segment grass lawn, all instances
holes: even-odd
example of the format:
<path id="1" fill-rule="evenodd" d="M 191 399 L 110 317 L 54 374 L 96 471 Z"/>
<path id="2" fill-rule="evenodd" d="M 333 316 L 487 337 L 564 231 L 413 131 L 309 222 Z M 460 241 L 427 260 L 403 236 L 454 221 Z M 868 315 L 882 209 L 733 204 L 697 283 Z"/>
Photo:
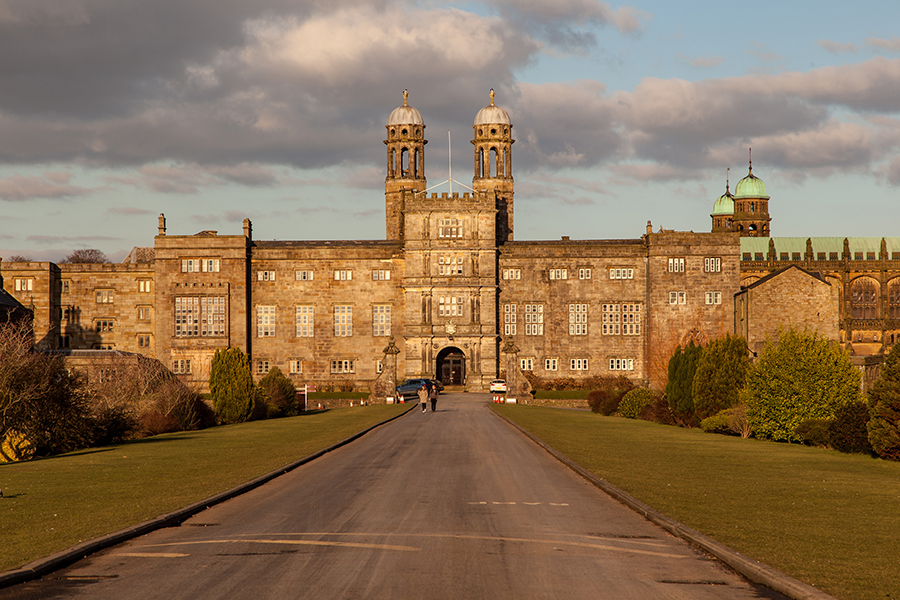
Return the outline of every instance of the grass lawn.
<path id="1" fill-rule="evenodd" d="M 665 514 L 745 554 L 844 600 L 900 599 L 900 463 L 802 446 L 736 438 L 617 417 L 605 417 L 584 411 L 509 405 L 490 406 L 585 468 Z"/>
<path id="2" fill-rule="evenodd" d="M 410 407 L 402 405 L 378 405 L 317 412 L 296 417 L 253 422 L 198 431 L 162 435 L 108 447 L 87 449 L 59 456 L 25 462 L 0 464 L 0 487 L 5 495 L 0 501 L 0 572 L 13 569 L 86 540 L 136 524 L 193 503 L 272 471 L 344 439 L 370 426 L 400 413 Z"/>

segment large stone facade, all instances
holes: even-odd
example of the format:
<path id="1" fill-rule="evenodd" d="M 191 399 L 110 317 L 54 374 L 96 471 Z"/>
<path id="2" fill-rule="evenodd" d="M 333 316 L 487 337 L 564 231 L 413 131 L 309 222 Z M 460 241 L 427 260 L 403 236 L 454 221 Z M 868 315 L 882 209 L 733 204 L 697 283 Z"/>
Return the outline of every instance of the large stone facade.
<path id="1" fill-rule="evenodd" d="M 386 239 L 369 241 L 265 241 L 253 239 L 251 223 L 245 220 L 242 234 L 222 235 L 209 230 L 192 235 L 171 235 L 161 214 L 153 249 L 137 249 L 125 263 L 104 265 L 3 262 L 3 287 L 35 313 L 35 327 L 42 348 L 111 348 L 156 357 L 184 379 L 204 388 L 215 349 L 236 346 L 249 353 L 256 377 L 277 366 L 297 382 L 327 383 L 338 388 L 370 388 L 386 365 L 386 348 L 397 378 L 427 376 L 480 392 L 507 367 L 502 348 L 515 347 L 519 367 L 545 378 L 624 375 L 640 382 L 661 383 L 672 348 L 691 339 L 703 342 L 732 330 L 732 298 L 740 285 L 740 236 L 732 231 L 697 233 L 647 229 L 639 238 L 619 240 L 514 241 L 512 127 L 507 111 L 494 104 L 493 93 L 490 104 L 477 112 L 473 128 L 474 170 L 471 193 L 433 194 L 426 193 L 424 119 L 406 100 L 387 120 L 385 195 Z"/>

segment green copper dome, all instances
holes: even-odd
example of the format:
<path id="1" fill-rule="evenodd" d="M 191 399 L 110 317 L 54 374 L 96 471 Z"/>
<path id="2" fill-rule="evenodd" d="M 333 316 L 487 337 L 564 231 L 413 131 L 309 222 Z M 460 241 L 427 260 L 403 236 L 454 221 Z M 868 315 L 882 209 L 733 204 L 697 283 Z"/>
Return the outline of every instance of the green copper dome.
<path id="1" fill-rule="evenodd" d="M 751 164 L 748 175 L 737 183 L 734 198 L 741 199 L 745 198 L 758 199 L 768 199 L 765 185 L 763 181 L 752 173 L 752 166 Z"/>
<path id="2" fill-rule="evenodd" d="M 733 197 L 730 192 L 726 190 L 726 193 L 719 197 L 715 202 L 711 216 L 715 216 L 734 215 L 734 202 Z"/>

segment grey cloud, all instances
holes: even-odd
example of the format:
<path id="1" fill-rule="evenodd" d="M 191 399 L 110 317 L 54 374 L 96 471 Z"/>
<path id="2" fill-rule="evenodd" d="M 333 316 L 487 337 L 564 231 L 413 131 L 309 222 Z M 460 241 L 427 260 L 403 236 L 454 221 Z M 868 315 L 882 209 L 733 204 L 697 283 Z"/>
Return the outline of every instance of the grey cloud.
<path id="1" fill-rule="evenodd" d="M 833 53 L 855 53 L 859 50 L 856 45 L 852 43 L 844 43 L 827 40 L 820 40 L 815 43 L 827 51 Z"/>
<path id="2" fill-rule="evenodd" d="M 71 176 L 66 173 L 46 173 L 41 176 L 21 176 L 17 175 L 4 179 L 0 179 L 0 199 L 10 201 L 25 201 L 39 198 L 50 199 L 66 199 L 90 194 L 93 190 L 83 187 L 69 184 Z"/>

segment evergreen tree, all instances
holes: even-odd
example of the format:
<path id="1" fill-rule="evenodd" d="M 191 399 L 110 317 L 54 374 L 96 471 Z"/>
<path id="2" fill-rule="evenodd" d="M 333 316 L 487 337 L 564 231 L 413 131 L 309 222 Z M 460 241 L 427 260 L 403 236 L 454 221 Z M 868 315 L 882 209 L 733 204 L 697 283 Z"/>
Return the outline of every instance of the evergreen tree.
<path id="1" fill-rule="evenodd" d="M 749 354 L 745 338 L 729 335 L 713 340 L 701 353 L 692 384 L 692 392 L 694 407 L 698 419 L 701 420 L 714 415 L 720 411 L 738 404 L 740 391 L 744 388 L 747 371 L 750 365 Z"/>
<path id="2" fill-rule="evenodd" d="M 248 357 L 241 349 L 234 347 L 217 349 L 212 362 L 210 378 L 210 390 L 215 410 L 220 420 L 225 423 L 239 423 L 248 419 L 253 409 L 253 381 Z"/>
<path id="3" fill-rule="evenodd" d="M 692 387 L 702 348 L 691 340 L 684 348 L 678 347 L 669 362 L 669 378 L 666 388 L 667 398 L 672 412 L 685 424 L 692 425 L 696 424 Z"/>
<path id="4" fill-rule="evenodd" d="M 292 381 L 280 371 L 279 367 L 274 367 L 258 382 L 258 386 L 264 389 L 270 405 L 276 408 L 275 414 L 278 416 L 296 416 L 298 413 L 298 407 L 296 395 L 296 389 Z"/>
<path id="5" fill-rule="evenodd" d="M 860 373 L 850 362 L 848 354 L 835 343 L 817 335 L 792 329 L 781 333 L 777 343 L 767 342 L 758 362 L 750 367 L 747 377 L 746 399 L 749 409 L 749 421 L 755 435 L 780 441 L 799 442 L 803 440 L 795 431 L 802 422 L 811 419 L 834 419 L 839 407 L 859 400 Z"/>
<path id="6" fill-rule="evenodd" d="M 877 454 L 884 459 L 893 460 L 900 460 L 900 350 L 896 344 L 889 352 L 881 371 L 881 376 L 875 383 L 869 393 L 869 398 L 872 416 L 867 425 L 869 441 Z"/>

